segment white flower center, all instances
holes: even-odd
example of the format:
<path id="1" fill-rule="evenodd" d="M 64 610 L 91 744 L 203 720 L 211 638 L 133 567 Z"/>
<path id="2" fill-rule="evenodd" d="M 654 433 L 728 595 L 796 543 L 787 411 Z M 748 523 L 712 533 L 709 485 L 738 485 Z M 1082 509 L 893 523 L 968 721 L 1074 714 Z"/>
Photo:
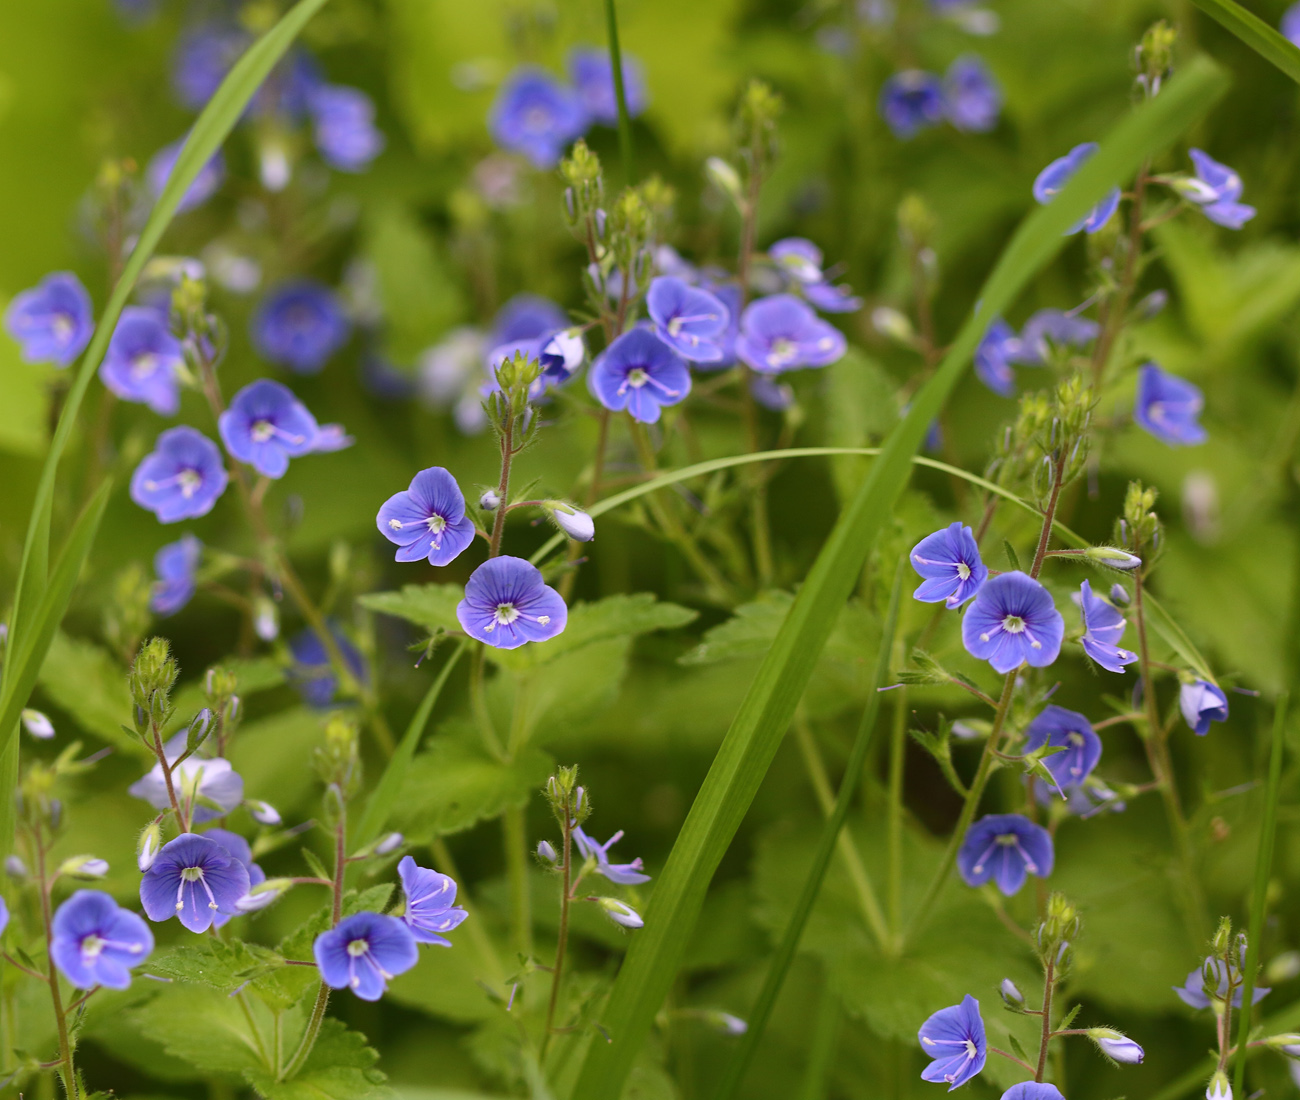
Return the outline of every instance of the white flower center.
<path id="1" fill-rule="evenodd" d="M 781 364 L 793 361 L 797 355 L 798 345 L 793 341 L 784 337 L 775 339 L 772 343 L 769 357 L 774 363 Z"/>
<path id="2" fill-rule="evenodd" d="M 92 960 L 98 958 L 107 942 L 93 932 L 82 939 L 80 945 L 80 950 L 84 959 Z"/>
<path id="3" fill-rule="evenodd" d="M 1019 634 L 1025 632 L 1026 626 L 1023 618 L 1016 615 L 1007 615 L 1002 622 L 1002 626 L 1005 631 L 1011 634 Z"/>
<path id="4" fill-rule="evenodd" d="M 276 433 L 275 426 L 268 420 L 260 420 L 253 423 L 250 433 L 254 442 L 261 443 L 265 443 L 274 437 Z"/>
<path id="5" fill-rule="evenodd" d="M 630 370 L 626 378 L 626 384 L 634 388 L 642 388 L 649 380 L 649 374 L 643 369 L 638 367 Z"/>
<path id="6" fill-rule="evenodd" d="M 447 527 L 447 522 L 444 517 L 434 514 L 427 518 L 426 523 L 430 531 L 436 534 L 441 532 Z"/>
<path id="7" fill-rule="evenodd" d="M 971 576 L 971 571 L 969 566 L 964 562 L 958 562 L 956 567 L 958 577 L 963 581 L 967 579 Z"/>
<path id="8" fill-rule="evenodd" d="M 351 941 L 347 945 L 347 951 L 350 956 L 357 957 L 367 954 L 369 947 L 368 941 L 364 939 L 356 939 Z"/>
<path id="9" fill-rule="evenodd" d="M 203 480 L 195 470 L 187 469 L 180 472 L 177 476 L 177 482 L 185 499 L 191 498 L 202 486 Z"/>
<path id="10" fill-rule="evenodd" d="M 504 625 L 510 625 L 520 617 L 520 610 L 512 603 L 501 603 L 496 606 L 494 616 L 495 622 Z"/>
<path id="11" fill-rule="evenodd" d="M 130 368 L 133 377 L 138 380 L 143 379 L 155 371 L 158 365 L 158 358 L 154 353 L 146 352 L 132 358 Z"/>

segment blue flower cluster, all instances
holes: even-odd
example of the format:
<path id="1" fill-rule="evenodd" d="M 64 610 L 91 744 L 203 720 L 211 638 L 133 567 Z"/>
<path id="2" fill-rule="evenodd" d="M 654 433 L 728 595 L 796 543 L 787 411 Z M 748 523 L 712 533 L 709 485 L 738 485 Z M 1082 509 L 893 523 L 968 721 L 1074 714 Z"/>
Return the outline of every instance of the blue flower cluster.
<path id="1" fill-rule="evenodd" d="M 908 140 L 946 120 L 958 130 L 968 132 L 988 132 L 996 126 L 1003 101 L 1001 88 L 983 60 L 975 55 L 965 55 L 954 61 L 943 77 L 921 70 L 904 70 L 893 75 L 884 83 L 879 98 L 879 113 L 897 138 Z"/>

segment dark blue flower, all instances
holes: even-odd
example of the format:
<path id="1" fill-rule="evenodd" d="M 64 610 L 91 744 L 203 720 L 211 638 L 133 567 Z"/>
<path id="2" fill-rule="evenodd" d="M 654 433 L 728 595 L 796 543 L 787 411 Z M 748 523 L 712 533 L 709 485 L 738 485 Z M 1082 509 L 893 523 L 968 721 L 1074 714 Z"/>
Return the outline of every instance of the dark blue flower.
<path id="1" fill-rule="evenodd" d="M 122 908 L 106 893 L 96 890 L 78 890 L 59 906 L 53 917 L 49 953 L 58 969 L 76 989 L 90 989 L 96 986 L 120 990 L 128 988 L 131 982 L 131 970 L 145 961 L 153 950 L 155 940 L 145 921 L 137 915 Z"/>
<path id="2" fill-rule="evenodd" d="M 1040 172 L 1033 184 L 1033 197 L 1041 204 L 1047 204 L 1061 191 L 1083 163 L 1095 153 L 1100 146 L 1094 142 L 1087 142 L 1076 146 L 1064 156 L 1052 162 Z M 1084 228 L 1089 234 L 1099 232 L 1114 214 L 1118 207 L 1121 195 L 1120 189 L 1115 187 L 1083 218 L 1066 231 L 1067 235 L 1075 233 Z"/>
<path id="3" fill-rule="evenodd" d="M 457 885 L 450 876 L 418 866 L 410 855 L 399 860 L 398 871 L 406 901 L 404 913 L 401 918 L 418 942 L 451 947 L 451 942 L 442 934 L 450 932 L 467 918 L 467 911 L 455 905 Z"/>
<path id="4" fill-rule="evenodd" d="M 1102 742 L 1085 716 L 1056 705 L 1048 705 L 1027 727 L 1026 752 L 1034 752 L 1046 745 L 1064 750 L 1045 757 L 1043 763 L 1062 792 L 1082 785 L 1099 762 L 1102 752 Z"/>
<path id="5" fill-rule="evenodd" d="M 157 439 L 154 450 L 142 460 L 133 474 L 130 491 L 132 500 L 143 508 L 153 511 L 161 523 L 170 523 L 207 514 L 224 491 L 228 481 L 221 454 L 215 443 L 190 426 L 178 426 L 162 433 Z"/>
<path id="6" fill-rule="evenodd" d="M 588 389 L 605 408 L 615 411 L 626 409 L 635 421 L 653 423 L 659 420 L 662 407 L 676 405 L 685 399 L 691 388 L 690 371 L 680 355 L 651 332 L 641 328 L 635 328 L 620 336 L 596 358 L 588 374 Z"/>
<path id="7" fill-rule="evenodd" d="M 522 293 L 514 296 L 505 303 L 494 317 L 487 341 L 487 346 L 492 347 L 524 339 L 536 339 L 560 329 L 568 328 L 570 322 L 566 313 L 558 304 L 542 296 L 529 293 Z"/>
<path id="8" fill-rule="evenodd" d="M 802 367 L 822 367 L 841 359 L 846 349 L 846 340 L 839 330 L 817 316 L 804 302 L 788 294 L 778 294 L 759 299 L 747 306 L 741 318 L 740 333 L 736 342 L 736 355 L 754 370 L 773 374 Z"/>
<path id="9" fill-rule="evenodd" d="M 22 292 L 13 298 L 5 312 L 5 327 L 14 340 L 20 344 L 24 360 L 29 363 L 50 362 L 61 368 L 68 366 L 85 348 L 91 337 L 94 327 L 90 297 L 78 278 L 70 272 L 56 272 L 47 276 L 35 287 Z"/>
<path id="10" fill-rule="evenodd" d="M 245 866 L 223 846 L 203 836 L 186 832 L 163 846 L 141 882 L 140 895 L 145 914 L 153 921 L 164 921 L 175 915 L 190 932 L 206 932 L 217 914 L 235 915 L 237 902 L 249 891 L 250 880 Z"/>
<path id="11" fill-rule="evenodd" d="M 961 1004 L 940 1010 L 929 1017 L 918 1031 L 918 1038 L 923 1052 L 934 1060 L 921 1073 L 922 1080 L 938 1083 L 949 1083 L 949 1092 L 964 1084 L 983 1070 L 987 1056 L 986 1036 L 978 1001 L 970 995 L 965 995 Z"/>
<path id="12" fill-rule="evenodd" d="M 923 129 L 937 125 L 943 120 L 945 109 L 943 82 L 933 73 L 916 70 L 905 70 L 890 77 L 882 87 L 879 100 L 880 114 L 896 137 L 907 141 Z"/>
<path id="13" fill-rule="evenodd" d="M 529 642 L 543 642 L 563 632 L 567 622 L 567 606 L 559 594 L 545 583 L 539 570 L 529 562 L 513 556 L 500 556 L 486 561 L 475 570 L 466 586 L 465 597 L 457 606 L 457 617 L 466 634 L 494 648 L 515 649 Z"/>
<path id="14" fill-rule="evenodd" d="M 523 154 L 538 168 L 552 168 L 558 163 L 569 144 L 586 130 L 589 120 L 577 93 L 543 70 L 524 67 L 509 77 L 501 89 L 489 115 L 489 128 L 496 143 L 508 151 Z"/>
<path id="15" fill-rule="evenodd" d="M 204 22 L 190 29 L 178 41 L 172 67 L 172 85 L 182 105 L 194 111 L 200 111 L 216 91 L 227 74 L 251 42 L 250 36 L 238 27 L 220 22 Z"/>
<path id="16" fill-rule="evenodd" d="M 230 405 L 219 417 L 219 432 L 229 454 L 268 478 L 280 478 L 287 472 L 290 458 L 299 457 L 316 451 L 320 429 L 314 417 L 286 386 L 271 379 L 259 379 L 241 389 L 232 399 Z"/>
<path id="17" fill-rule="evenodd" d="M 154 310 L 141 307 L 128 307 L 123 310 L 99 369 L 99 376 L 106 387 L 123 400 L 145 404 L 160 415 L 173 415 L 179 410 L 180 394 L 179 372 L 185 367 L 181 344 L 170 332 L 164 317 Z"/>
<path id="18" fill-rule="evenodd" d="M 606 50 L 580 46 L 569 54 L 569 73 L 581 104 L 590 119 L 608 126 L 617 126 L 618 112 L 612 60 Z M 647 101 L 645 81 L 640 62 L 625 53 L 622 56 L 622 73 L 626 106 L 629 116 L 635 117 L 644 111 Z"/>
<path id="19" fill-rule="evenodd" d="M 1202 444 L 1209 435 L 1197 420 L 1204 406 L 1202 390 L 1186 380 L 1165 372 L 1154 363 L 1147 363 L 1140 370 L 1133 418 L 1138 425 L 1158 439 L 1172 446 Z"/>
<path id="20" fill-rule="evenodd" d="M 722 358 L 723 352 L 719 339 L 729 323 L 730 316 L 726 305 L 707 290 L 693 287 L 677 277 L 662 276 L 652 280 L 646 299 L 647 311 L 654 324 L 656 336 L 686 359 L 701 362 L 714 362 Z"/>
<path id="21" fill-rule="evenodd" d="M 1062 310 L 1049 308 L 1036 311 L 1024 325 L 1020 339 L 1020 345 L 1015 361 L 1035 365 L 1044 365 L 1051 354 L 1052 346 L 1084 348 L 1095 339 L 1099 331 L 1097 323 Z"/>
<path id="22" fill-rule="evenodd" d="M 315 144 L 326 163 L 338 171 L 363 172 L 385 147 L 385 137 L 374 125 L 375 103 L 360 89 L 339 85 L 321 85 L 311 91 L 309 105 L 313 120 Z"/>
<path id="23" fill-rule="evenodd" d="M 948 119 L 957 130 L 971 132 L 988 132 L 996 126 L 1003 98 L 1001 89 L 982 59 L 973 54 L 955 60 L 946 72 L 943 88 L 944 102 Z"/>
<path id="24" fill-rule="evenodd" d="M 1170 987 L 1184 1003 L 1195 1009 L 1203 1009 L 1210 1006 L 1210 998 L 1206 993 L 1206 969 L 1209 971 L 1210 984 L 1215 988 L 1220 1002 L 1226 997 L 1229 981 L 1229 976 L 1223 960 L 1219 958 L 1207 958 L 1202 965 L 1189 973 L 1183 987 Z M 1244 990 L 1241 981 L 1241 976 L 1238 972 L 1234 977 L 1233 1007 L 1242 1008 Z M 1256 1004 L 1270 992 L 1270 988 L 1256 986 L 1253 991 L 1252 1004 Z"/>
<path id="25" fill-rule="evenodd" d="M 158 550 L 154 558 L 154 567 L 157 579 L 152 586 L 150 608 L 156 615 L 169 616 L 181 610 L 193 596 L 195 589 L 195 573 L 201 557 L 203 546 L 202 542 L 192 534 L 187 534 L 179 540 L 165 545 Z"/>
<path id="26" fill-rule="evenodd" d="M 1056 1086 L 1049 1083 L 1042 1083 L 1029 1081 L 1014 1085 L 1003 1094 L 1000 1100 L 1065 1100 L 1063 1095 Z"/>
<path id="27" fill-rule="evenodd" d="M 991 578 L 980 589 L 973 604 L 964 615 L 962 626 L 963 645 L 974 657 L 988 661 L 997 672 L 1005 674 L 1025 663 L 1035 667 L 1047 667 L 1057 658 L 1064 635 L 1064 621 L 1046 589 L 1036 580 L 1022 572 L 1014 571 Z"/>
<path id="28" fill-rule="evenodd" d="M 988 577 L 988 569 L 983 563 L 971 528 L 955 521 L 950 526 L 925 537 L 911 551 L 909 557 L 914 569 L 925 580 L 914 592 L 914 598 L 922 602 L 945 602 L 948 608 L 956 608 L 975 595 Z"/>
<path id="29" fill-rule="evenodd" d="M 1226 695 L 1217 685 L 1202 679 L 1180 684 L 1180 710 L 1189 727 L 1199 736 L 1206 736 L 1212 722 L 1226 722 L 1229 711 Z"/>
<path id="30" fill-rule="evenodd" d="M 1197 193 L 1189 195 L 1208 219 L 1223 227 L 1238 230 L 1257 213 L 1255 208 L 1237 201 L 1242 195 L 1243 185 L 1239 175 L 1232 169 L 1216 161 L 1200 149 L 1192 148 L 1189 153 L 1196 168 L 1196 176 L 1202 186 Z"/>
<path id="31" fill-rule="evenodd" d="M 575 826 L 572 835 L 583 857 L 596 861 L 595 871 L 612 882 L 622 885 L 638 885 L 651 881 L 651 876 L 644 874 L 642 861 L 639 857 L 626 864 L 611 864 L 607 851 L 625 835 L 620 829 L 606 842 L 602 844 L 589 837 L 581 828 Z"/>
<path id="32" fill-rule="evenodd" d="M 376 517 L 377 527 L 384 537 L 399 547 L 395 555 L 396 561 L 411 562 L 427 559 L 434 566 L 446 566 L 469 546 L 475 535 L 475 523 L 466 515 L 464 497 L 455 479 L 444 467 L 433 467 L 417 473 L 406 490 L 393 495 L 382 505 Z"/>
<path id="33" fill-rule="evenodd" d="M 373 912 L 362 912 L 346 918 L 335 927 L 317 937 L 313 949 L 323 983 L 335 989 L 349 988 L 362 1000 L 377 1001 L 386 990 L 388 980 L 414 967 L 418 961 L 417 941 L 406 924 L 396 918 Z"/>
<path id="34" fill-rule="evenodd" d="M 821 250 L 812 242 L 804 238 L 785 238 L 774 243 L 768 250 L 768 254 L 794 289 L 800 291 L 807 300 L 820 310 L 833 313 L 852 312 L 862 308 L 862 299 L 855 296 L 849 286 L 833 284 L 822 269 L 823 259 Z"/>
<path id="35" fill-rule="evenodd" d="M 328 360 L 349 338 L 350 324 L 337 298 L 329 288 L 313 280 L 296 280 L 279 285 L 261 304 L 252 320 L 252 340 L 259 353 L 269 360 L 287 367 L 297 373 L 311 374 L 319 372 Z"/>
<path id="36" fill-rule="evenodd" d="M 1013 397 L 1016 391 L 1016 380 L 1012 364 L 1020 353 L 1021 342 L 1011 327 L 1001 318 L 994 318 L 974 354 L 974 367 L 977 377 L 993 392 L 1004 397 Z"/>
<path id="37" fill-rule="evenodd" d="M 289 674 L 289 679 L 307 704 L 318 709 L 326 709 L 333 703 L 337 689 L 337 678 L 332 667 L 328 650 L 314 629 L 308 627 L 289 640 L 289 649 L 294 662 Z M 355 679 L 362 682 L 366 681 L 366 669 L 361 655 L 334 622 L 327 625 L 349 671 Z"/>
<path id="38" fill-rule="evenodd" d="M 224 182 L 226 171 L 223 153 L 218 149 L 200 170 L 178 203 L 176 212 L 181 213 L 198 207 L 210 199 Z M 155 200 L 159 198 L 169 180 L 186 140 L 181 138 L 158 151 L 151 159 L 146 170 L 146 178 L 150 192 Z"/>
<path id="39" fill-rule="evenodd" d="M 1122 637 L 1127 624 L 1125 617 L 1107 601 L 1093 593 L 1088 579 L 1081 582 L 1081 590 L 1076 599 L 1081 609 L 1085 633 L 1081 641 L 1085 651 L 1099 666 L 1115 673 L 1123 673 L 1125 666 L 1139 660 L 1136 654 L 1120 647 L 1118 643 Z"/>
<path id="40" fill-rule="evenodd" d="M 1054 855 L 1052 839 L 1047 830 L 1019 814 L 985 815 L 970 827 L 963 841 L 957 857 L 958 870 L 969 886 L 980 886 L 992 880 L 1005 896 L 1012 896 L 1022 888 L 1028 873 L 1044 879 L 1053 869 Z"/>

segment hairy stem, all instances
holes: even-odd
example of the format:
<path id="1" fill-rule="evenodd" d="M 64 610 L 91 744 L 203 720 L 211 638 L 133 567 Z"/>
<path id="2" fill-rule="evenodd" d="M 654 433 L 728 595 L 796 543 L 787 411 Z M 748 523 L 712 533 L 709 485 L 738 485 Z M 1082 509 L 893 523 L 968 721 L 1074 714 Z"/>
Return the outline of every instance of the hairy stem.
<path id="1" fill-rule="evenodd" d="M 561 909 L 555 960 L 553 967 L 545 1030 L 541 1045 L 541 1055 L 545 1055 L 553 1031 L 561 984 L 568 938 L 572 880 L 572 838 L 571 811 L 566 799 L 563 824 L 563 855 Z"/>
<path id="2" fill-rule="evenodd" d="M 1040 1046 L 1034 1080 L 1041 1083 L 1045 1072 L 1052 1033 L 1051 1025 L 1052 1003 L 1055 981 L 1055 971 L 1056 959 L 1050 956 L 1045 965 L 1044 990 L 1041 1013 L 1041 1031 Z"/>

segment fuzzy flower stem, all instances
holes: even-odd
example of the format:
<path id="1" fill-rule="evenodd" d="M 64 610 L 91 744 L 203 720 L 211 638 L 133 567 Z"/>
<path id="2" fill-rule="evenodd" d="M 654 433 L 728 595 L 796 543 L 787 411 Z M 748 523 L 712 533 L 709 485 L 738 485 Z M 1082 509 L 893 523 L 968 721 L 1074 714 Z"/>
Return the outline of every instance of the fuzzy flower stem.
<path id="1" fill-rule="evenodd" d="M 159 762 L 172 810 L 175 815 L 178 830 L 183 833 L 191 831 L 188 816 L 183 811 L 177 796 L 173 780 L 173 766 L 167 759 L 161 733 L 156 724 L 151 721 L 151 732 L 153 736 L 153 742 L 150 746 Z"/>
<path id="2" fill-rule="evenodd" d="M 500 441 L 501 465 L 497 492 L 500 502 L 495 512 L 490 540 L 489 557 L 499 556 L 508 505 L 508 497 L 511 467 L 514 453 L 513 441 L 514 425 L 514 416 L 507 417 L 503 435 Z"/>
<path id="3" fill-rule="evenodd" d="M 553 1031 L 567 946 L 572 887 L 572 813 L 566 797 L 563 825 L 563 853 L 561 906 L 557 945 L 547 1012 L 546 1025 L 542 1040 L 540 1053 L 544 1057 Z"/>
<path id="4" fill-rule="evenodd" d="M 1039 1083 L 1043 1081 L 1052 1034 L 1051 1025 L 1052 1000 L 1056 978 L 1055 973 L 1056 960 L 1054 955 L 1049 957 L 1045 965 L 1044 990 L 1041 1014 L 1042 1027 L 1041 1031 L 1040 1046 L 1034 1080 Z"/>

